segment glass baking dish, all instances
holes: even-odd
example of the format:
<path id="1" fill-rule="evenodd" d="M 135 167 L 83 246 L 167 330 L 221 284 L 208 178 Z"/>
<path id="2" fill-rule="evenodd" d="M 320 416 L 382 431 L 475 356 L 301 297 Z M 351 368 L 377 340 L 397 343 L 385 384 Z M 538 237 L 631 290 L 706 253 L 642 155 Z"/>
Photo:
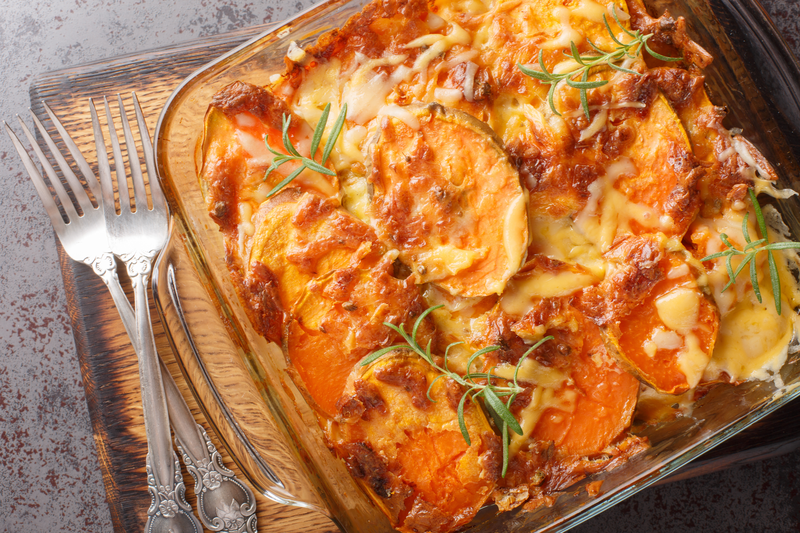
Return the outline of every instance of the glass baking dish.
<path id="1" fill-rule="evenodd" d="M 214 92 L 238 79 L 261 85 L 284 67 L 283 58 L 291 40 L 305 47 L 323 33 L 339 26 L 366 4 L 366 0 L 330 0 L 259 36 L 195 72 L 172 94 L 155 128 L 157 164 L 174 218 L 172 240 L 157 264 L 154 286 L 157 306 L 185 376 L 213 428 L 250 481 L 260 492 L 277 501 L 323 512 L 345 532 L 392 531 L 388 521 L 357 486 L 341 462 L 328 451 L 312 411 L 286 373 L 283 352 L 260 336 L 249 323 L 228 276 L 222 237 L 208 215 L 196 175 L 196 147 L 202 131 L 204 114 Z M 798 188 L 800 145 L 794 126 L 800 125 L 800 68 L 755 0 L 653 0 L 650 6 L 659 14 L 665 9 L 688 20 L 691 35 L 716 58 L 705 74 L 713 102 L 728 106 L 727 127 L 739 127 L 776 167 L 781 187 Z M 559 496 L 553 506 L 526 512 L 521 509 L 499 514 L 493 506 L 485 507 L 464 531 L 565 531 L 653 483 L 800 395 L 800 360 L 792 354 L 782 371 L 783 388 L 764 382 L 748 382 L 737 387 L 720 385 L 696 404 L 691 414 L 636 433 L 649 439 L 651 447 L 618 468 L 591 476 Z M 799 204 L 796 196 L 777 205 L 796 240 L 800 235 Z M 584 484 L 602 480 L 599 495 L 589 497 Z"/>

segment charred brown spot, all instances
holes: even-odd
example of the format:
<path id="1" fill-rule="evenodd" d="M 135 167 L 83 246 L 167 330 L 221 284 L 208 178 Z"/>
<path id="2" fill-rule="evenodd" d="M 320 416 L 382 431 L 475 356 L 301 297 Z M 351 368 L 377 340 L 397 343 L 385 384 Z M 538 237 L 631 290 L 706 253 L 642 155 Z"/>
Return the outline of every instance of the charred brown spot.
<path id="1" fill-rule="evenodd" d="M 657 283 L 666 276 L 666 257 L 656 237 L 652 236 L 629 237 L 617 245 L 606 254 L 609 259 L 617 261 L 615 271 L 600 284 L 584 289 L 574 301 L 578 308 L 600 326 L 606 325 L 626 315 L 645 298 Z"/>
<path id="2" fill-rule="evenodd" d="M 425 409 L 431 404 L 427 397 L 428 385 L 427 377 L 419 368 L 411 367 L 400 362 L 399 364 L 386 365 L 376 369 L 375 374 L 376 379 L 391 386 L 400 387 L 409 393 L 413 406 L 419 409 Z"/>
<path id="3" fill-rule="evenodd" d="M 391 480 L 387 467 L 380 457 L 374 453 L 368 444 L 361 442 L 345 443 L 341 445 L 342 458 L 348 466 L 352 475 L 357 478 L 365 480 L 370 487 L 378 496 L 388 499 L 392 497 Z"/>
<path id="4" fill-rule="evenodd" d="M 316 224 L 320 221 L 329 217 L 336 207 L 331 201 L 327 201 L 313 195 L 308 195 L 297 208 L 291 220 L 292 224 L 299 229 L 307 229 Z"/>
<path id="5" fill-rule="evenodd" d="M 417 533 L 422 533 L 448 531 L 449 527 L 452 522 L 452 518 L 448 516 L 440 509 L 436 506 L 419 497 L 414 499 L 413 504 L 408 514 L 403 522 L 403 529 Z"/>
<path id="6" fill-rule="evenodd" d="M 713 57 L 689 37 L 686 26 L 686 22 L 683 17 L 673 18 L 667 9 L 658 20 L 650 16 L 642 3 L 638 0 L 627 2 L 631 17 L 630 22 L 632 28 L 646 34 L 650 33 L 654 34 L 648 43 L 655 51 L 668 56 L 675 57 L 681 54 L 686 62 L 703 68 L 712 63 Z"/>
<path id="7" fill-rule="evenodd" d="M 483 445 L 488 451 L 481 457 L 481 465 L 486 472 L 490 480 L 499 480 L 502 473 L 502 459 L 503 455 L 501 439 L 494 433 L 485 432 L 481 434 L 481 438 Z"/>
<path id="8" fill-rule="evenodd" d="M 604 154 L 610 158 L 614 159 L 618 157 L 626 148 L 632 144 L 636 137 L 636 129 L 625 121 L 611 131 L 609 135 L 604 139 L 604 143 L 602 149 Z"/>
<path id="9" fill-rule="evenodd" d="M 258 86 L 240 81 L 236 81 L 222 89 L 213 96 L 211 105 L 219 109 L 228 116 L 232 117 L 243 112 L 250 112 L 273 129 L 281 131 L 283 115 L 292 116 L 294 115 L 284 101 L 274 95 L 270 91 Z"/>
<path id="10" fill-rule="evenodd" d="M 465 394 L 465 390 L 455 381 L 446 377 L 444 380 L 445 384 L 445 394 L 452 410 L 457 411 L 459 405 L 462 399 Z M 472 408 L 472 402 L 467 399 L 464 404 L 464 411 L 465 413 Z"/>
<path id="11" fill-rule="evenodd" d="M 269 268 L 259 261 L 255 261 L 251 267 L 249 274 L 243 281 L 244 290 L 249 296 L 246 302 L 252 317 L 252 321 L 262 335 L 273 342 L 280 343 L 283 328 L 284 314 L 280 302 L 280 296 L 278 282 L 275 276 Z"/>
<path id="12" fill-rule="evenodd" d="M 659 88 L 672 106 L 678 108 L 691 101 L 691 100 L 697 92 L 703 90 L 704 78 L 703 76 L 694 75 L 683 69 L 660 67 L 649 71 L 644 75 L 654 78 Z"/>
<path id="13" fill-rule="evenodd" d="M 386 414 L 387 412 L 386 405 L 376 385 L 372 383 L 361 380 L 356 380 L 355 385 L 356 394 L 364 406 L 366 411 L 364 414 L 365 415 L 374 410 L 380 414 Z"/>

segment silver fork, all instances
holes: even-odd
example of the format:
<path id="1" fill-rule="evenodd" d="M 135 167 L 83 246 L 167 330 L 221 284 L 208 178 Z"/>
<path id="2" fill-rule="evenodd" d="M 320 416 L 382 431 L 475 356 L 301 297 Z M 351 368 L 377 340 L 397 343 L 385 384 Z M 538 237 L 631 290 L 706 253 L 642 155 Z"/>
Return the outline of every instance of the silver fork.
<path id="1" fill-rule="evenodd" d="M 3 123 L 33 182 L 66 252 L 74 259 L 91 266 L 107 285 L 135 350 L 140 353 L 140 340 L 136 332 L 134 311 L 118 281 L 115 261 L 107 239 L 101 187 L 90 167 L 54 113 L 45 102 L 44 107 L 77 165 L 98 205 L 94 206 L 74 173 L 37 117 L 32 113 L 34 122 L 70 186 L 65 189 L 52 166 L 42 152 L 30 131 L 20 119 L 23 130 L 50 180 L 69 221 L 64 223 L 54 198 L 32 160 L 10 127 Z M 198 497 L 198 511 L 203 522 L 210 531 L 235 532 L 255 532 L 255 498 L 249 488 L 238 480 L 222 463 L 219 454 L 201 426 L 196 423 L 168 371 L 162 367 L 161 371 L 167 394 L 169 415 L 180 451 L 189 470 L 195 478 L 195 491 Z M 157 501 L 157 487 L 150 488 L 153 499 L 151 514 L 164 510 L 168 513 L 177 507 L 176 521 L 168 518 L 164 525 L 176 531 L 202 531 L 183 496 L 184 488 L 181 478 L 174 487 L 175 500 Z M 71 190 L 83 214 L 79 216 L 67 194 L 67 188 Z M 159 524 L 155 525 L 149 529 L 158 530 Z M 97 152 L 105 154 L 104 147 Z"/>
<path id="2" fill-rule="evenodd" d="M 146 464 L 148 487 L 152 498 L 145 531 L 168 531 L 172 528 L 183 531 L 203 531 L 184 498 L 183 491 L 184 487 L 178 459 L 172 449 L 165 389 L 162 380 L 149 311 L 147 288 L 152 268 L 152 262 L 167 242 L 169 231 L 169 216 L 165 199 L 156 178 L 152 148 L 144 118 L 137 100 L 133 94 L 135 110 L 150 188 L 152 207 L 148 207 L 147 193 L 136 146 L 121 97 L 117 95 L 134 194 L 134 204 L 131 203 L 125 166 L 113 119 L 106 98 L 104 103 L 114 159 L 116 185 L 112 182 L 111 171 L 103 135 L 94 104 L 90 102 L 107 239 L 111 251 L 125 263 L 134 290 L 135 336 L 138 342 L 139 371 L 145 428 L 148 444 L 148 451 Z M 115 189 L 119 197 L 120 214 L 115 211 Z"/>

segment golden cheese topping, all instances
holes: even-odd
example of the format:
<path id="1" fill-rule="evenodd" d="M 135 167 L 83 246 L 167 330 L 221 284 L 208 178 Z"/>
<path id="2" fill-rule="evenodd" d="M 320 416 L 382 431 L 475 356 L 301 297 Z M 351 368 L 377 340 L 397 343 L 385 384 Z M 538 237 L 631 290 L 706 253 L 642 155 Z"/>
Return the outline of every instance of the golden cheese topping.
<path id="1" fill-rule="evenodd" d="M 216 94 L 207 113 L 197 167 L 211 218 L 220 225 L 232 279 L 258 332 L 284 346 L 291 374 L 318 415 L 327 440 L 398 530 L 447 532 L 466 525 L 483 504 L 534 509 L 577 480 L 645 447 L 629 430 L 643 386 L 642 418 L 661 418 L 665 396 L 687 405 L 697 387 L 777 377 L 795 335 L 800 294 L 790 271 L 797 257 L 775 253 L 783 288 L 783 314 L 775 310 L 765 253 L 755 257 L 763 302 L 756 299 L 750 277 L 742 273 L 731 286 L 724 258 L 700 263 L 701 258 L 728 249 L 721 236 L 740 249 L 745 246 L 744 216 L 749 236 L 759 235 L 747 189 L 783 197 L 772 185 L 776 174 L 754 146 L 723 127 L 721 111 L 706 96 L 701 70 L 712 58 L 686 35 L 684 22 L 652 18 L 640 0 L 390 0 L 375 2 L 304 50 L 294 43 L 287 51 L 287 71 L 274 74 L 267 88 L 236 82 Z M 522 431 L 508 435 L 506 477 L 498 475 L 503 454 L 500 423 L 485 416 L 479 396 L 459 422 L 458 404 L 465 387 L 441 377 L 442 371 L 460 376 L 478 371 L 477 383 L 519 388 L 503 398 Z M 321 153 L 310 154 L 314 127 L 321 130 L 320 147 L 333 140 L 326 175 L 306 169 L 272 198 L 267 194 L 301 164 L 295 161 L 266 172 L 284 146 L 280 128 L 291 117 L 288 139 L 300 156 L 321 161 Z M 635 38 L 624 30 L 652 34 L 647 43 L 659 54 L 682 59 L 672 64 L 645 53 L 629 55 L 582 75 L 572 53 L 612 52 Z M 407 331 L 429 307 L 437 307 L 420 325 L 418 342 L 438 368 L 402 348 L 364 369 L 359 362 L 371 353 L 404 342 L 385 322 Z M 584 90 L 561 81 L 551 84 L 524 74 L 519 65 L 557 75 L 578 71 L 573 80 L 597 83 Z M 784 239 L 778 215 L 767 208 L 772 241 Z M 342 113 L 341 131 L 334 130 L 334 117 Z M 327 104 L 332 118 L 320 123 Z"/>

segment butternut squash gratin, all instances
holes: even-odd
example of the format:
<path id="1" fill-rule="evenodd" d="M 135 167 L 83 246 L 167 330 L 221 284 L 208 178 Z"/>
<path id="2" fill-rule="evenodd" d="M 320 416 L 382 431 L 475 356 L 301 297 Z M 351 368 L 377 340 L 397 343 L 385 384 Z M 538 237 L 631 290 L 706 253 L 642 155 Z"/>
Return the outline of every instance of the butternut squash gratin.
<path id="1" fill-rule="evenodd" d="M 398 530 L 447 532 L 467 524 L 482 506 L 495 503 L 501 511 L 551 504 L 559 492 L 589 474 L 616 466 L 648 445 L 629 430 L 635 413 L 653 412 L 654 403 L 688 405 L 715 384 L 777 379 L 795 335 L 799 298 L 788 264 L 797 261 L 775 208 L 759 206 L 758 195 L 785 196 L 771 185 L 777 176 L 749 141 L 722 126 L 724 110 L 709 102 L 702 71 L 712 58 L 686 35 L 685 22 L 666 13 L 654 19 L 638 0 L 378 0 L 304 50 L 293 43 L 287 52 L 286 67 L 266 88 L 238 81 L 217 92 L 208 110 L 199 155 L 199 175 L 210 214 L 224 237 L 230 273 L 255 329 L 284 349 L 292 377 L 316 412 L 328 444 Z"/>

